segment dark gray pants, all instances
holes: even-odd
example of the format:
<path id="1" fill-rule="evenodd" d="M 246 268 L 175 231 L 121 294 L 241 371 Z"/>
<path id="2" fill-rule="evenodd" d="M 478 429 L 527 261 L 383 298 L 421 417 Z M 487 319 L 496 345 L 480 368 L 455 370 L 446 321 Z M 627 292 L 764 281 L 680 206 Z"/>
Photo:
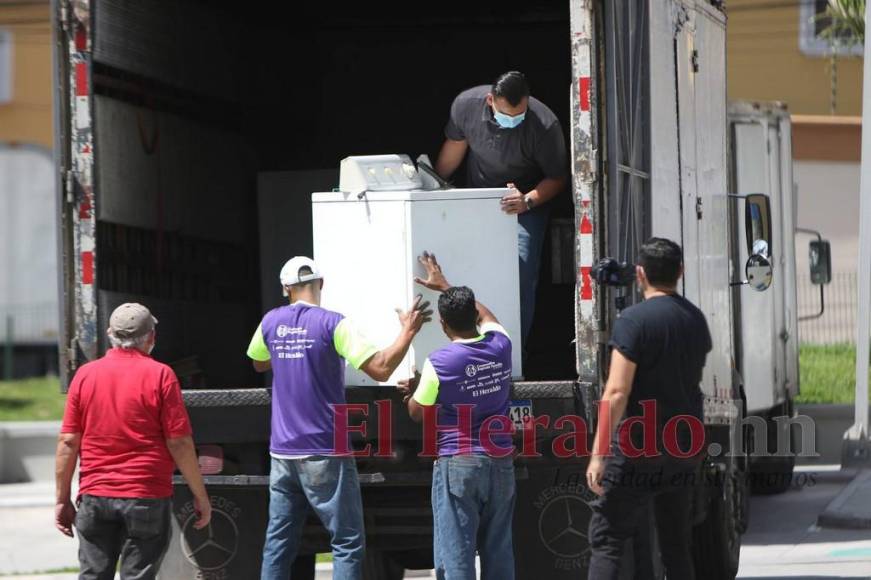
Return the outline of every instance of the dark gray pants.
<path id="1" fill-rule="evenodd" d="M 149 499 L 112 498 L 82 495 L 75 520 L 75 527 L 79 537 L 80 580 L 113 580 L 120 556 L 120 575 L 122 580 L 151 580 L 155 578 L 169 542 L 171 505 L 171 498 Z"/>
<path id="2" fill-rule="evenodd" d="M 695 576 L 690 548 L 692 540 L 691 512 L 692 508 L 692 491 L 698 466 L 698 459 L 680 460 L 663 457 L 652 460 L 630 460 L 618 452 L 606 460 L 603 478 L 604 495 L 593 502 L 588 536 L 592 552 L 588 575 L 589 580 L 616 580 L 619 576 L 621 562 L 626 541 L 637 534 L 637 528 L 652 502 L 663 565 L 668 579 L 693 580 Z M 650 561 L 636 572 L 636 577 L 650 577 Z"/>

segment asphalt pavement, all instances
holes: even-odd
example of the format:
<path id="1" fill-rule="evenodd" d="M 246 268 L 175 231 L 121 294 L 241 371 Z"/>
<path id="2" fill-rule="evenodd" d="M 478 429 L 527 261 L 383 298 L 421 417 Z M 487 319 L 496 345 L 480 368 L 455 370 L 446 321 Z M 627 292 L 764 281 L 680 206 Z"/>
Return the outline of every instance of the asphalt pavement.
<path id="1" fill-rule="evenodd" d="M 782 495 L 753 496 L 751 500 L 749 529 L 743 536 L 739 577 L 743 579 L 794 579 L 809 580 L 818 578 L 871 579 L 871 530 L 819 527 L 817 519 L 839 496 L 855 477 L 856 473 L 816 466 L 797 469 L 795 481 L 797 485 Z"/>
<path id="2" fill-rule="evenodd" d="M 871 530 L 825 528 L 817 525 L 818 518 L 831 504 L 844 508 L 843 502 L 838 503 L 839 496 L 855 478 L 856 472 L 842 472 L 835 467 L 816 466 L 798 468 L 795 487 L 780 495 L 751 497 L 750 529 L 743 537 L 739 578 L 745 579 L 871 579 Z M 0 579 L 13 578 L 17 580 L 75 580 L 75 573 L 45 573 L 75 568 L 77 564 L 77 543 L 56 531 L 53 526 L 53 487 L 47 483 L 0 485 Z M 331 579 L 330 567 L 319 565 L 317 580 Z M 407 578 L 433 577 L 427 572 L 409 572 Z"/>

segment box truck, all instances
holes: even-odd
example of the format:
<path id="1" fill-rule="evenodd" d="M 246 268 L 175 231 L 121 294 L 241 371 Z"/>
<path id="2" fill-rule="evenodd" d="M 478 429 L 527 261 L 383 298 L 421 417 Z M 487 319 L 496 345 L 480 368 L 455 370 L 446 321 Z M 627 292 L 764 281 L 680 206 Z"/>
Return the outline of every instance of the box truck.
<path id="1" fill-rule="evenodd" d="M 748 403 L 767 418 L 795 394 L 794 347 L 794 259 L 789 252 L 794 207 L 788 181 L 775 190 L 730 190 L 730 162 L 745 163 L 734 154 L 727 114 L 725 75 L 726 7 L 717 0 L 583 0 L 543 4 L 525 3 L 351 4 L 149 0 L 54 0 L 61 305 L 61 370 L 65 381 L 85 362 L 103 354 L 108 316 L 117 304 L 132 300 L 147 304 L 161 321 L 154 357 L 172 363 L 182 383 L 215 513 L 208 531 L 193 531 L 191 498 L 180 481 L 174 499 L 174 538 L 160 575 L 165 579 L 256 577 L 267 514 L 269 389 L 245 360 L 245 347 L 263 312 L 282 302 L 275 280 L 283 259 L 312 252 L 312 192 L 328 192 L 338 184 L 338 161 L 353 155 L 436 152 L 454 94 L 513 68 L 523 70 L 531 80 L 533 94 L 557 112 L 571 147 L 570 189 L 554 201 L 523 380 L 514 381 L 512 397 L 537 417 L 577 415 L 591 423 L 608 368 L 608 333 L 619 310 L 641 299 L 635 289 L 594 284 L 593 267 L 603 257 L 631 265 L 640 242 L 653 234 L 674 239 L 685 248 L 685 275 L 679 290 L 705 312 L 714 340 L 702 383 L 708 454 L 700 470 L 711 484 L 698 486 L 693 496 L 694 547 L 699 578 L 734 578 L 747 514 L 748 463 L 745 446 L 730 446 Z M 431 461 L 418 457 L 421 435 L 390 385 L 351 384 L 347 401 L 365 406 L 370 425 L 389 418 L 394 438 L 393 455 L 358 459 L 367 527 L 367 578 L 402 578 L 403 570 L 432 567 Z M 559 458 L 551 451 L 554 438 L 564 431 L 551 426 L 535 434 L 541 457 L 517 459 L 518 496 L 514 528 L 518 578 L 575 578 L 583 576 L 591 553 L 585 535 L 592 495 L 584 484 L 585 457 Z M 310 574 L 315 553 L 330 551 L 327 534 L 313 520 L 304 533 L 295 579 Z M 765 352 L 755 353 L 758 324 L 751 312 L 769 314 Z M 655 561 L 655 536 L 635 544 L 636 553 Z M 379 445 L 379 432 L 369 428 L 353 445 Z M 788 162 L 788 140 L 781 131 L 779 139 L 781 168 Z M 775 376 L 760 374 L 776 365 L 758 355 L 785 361 Z M 754 380 L 749 394 L 741 374 Z"/>

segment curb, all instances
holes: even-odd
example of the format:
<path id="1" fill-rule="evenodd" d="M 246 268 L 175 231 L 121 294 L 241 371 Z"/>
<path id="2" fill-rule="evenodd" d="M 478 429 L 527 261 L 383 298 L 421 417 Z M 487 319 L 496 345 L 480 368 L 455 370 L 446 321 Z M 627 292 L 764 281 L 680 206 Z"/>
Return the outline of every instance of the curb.
<path id="1" fill-rule="evenodd" d="M 849 529 L 871 529 L 871 469 L 859 471 L 856 476 L 825 509 L 818 517 L 817 524 L 822 527 Z"/>

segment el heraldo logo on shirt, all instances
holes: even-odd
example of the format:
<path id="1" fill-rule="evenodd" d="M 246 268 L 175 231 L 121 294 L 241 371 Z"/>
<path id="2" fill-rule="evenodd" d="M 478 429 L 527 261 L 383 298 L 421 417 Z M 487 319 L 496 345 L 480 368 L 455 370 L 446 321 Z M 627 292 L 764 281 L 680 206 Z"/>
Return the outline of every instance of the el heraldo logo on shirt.
<path id="1" fill-rule="evenodd" d="M 300 359 L 305 357 L 305 350 L 312 348 L 315 341 L 307 338 L 308 330 L 302 327 L 294 327 L 282 324 L 277 327 L 275 332 L 278 339 L 272 341 L 272 348 L 276 354 L 274 358 L 283 359 Z"/>

